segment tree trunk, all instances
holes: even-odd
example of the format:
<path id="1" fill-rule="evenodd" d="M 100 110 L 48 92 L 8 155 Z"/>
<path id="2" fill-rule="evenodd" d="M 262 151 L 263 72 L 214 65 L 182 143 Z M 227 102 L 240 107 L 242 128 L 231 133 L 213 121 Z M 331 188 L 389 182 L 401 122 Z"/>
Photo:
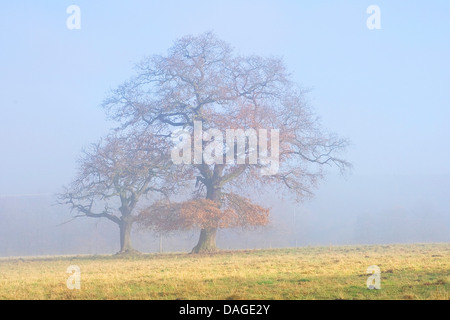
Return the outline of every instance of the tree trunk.
<path id="1" fill-rule="evenodd" d="M 133 221 L 132 219 L 127 219 L 127 217 L 122 217 L 121 219 L 121 223 L 119 224 L 120 232 L 120 249 L 119 254 L 130 253 L 136 253 L 137 251 L 133 249 L 131 242 L 131 232 Z"/>
<path id="2" fill-rule="evenodd" d="M 216 244 L 216 238 L 217 228 L 209 228 L 207 229 L 203 229 L 201 230 L 199 240 L 197 245 L 193 248 L 191 253 L 203 253 L 214 252 L 218 250 Z"/>
<path id="3" fill-rule="evenodd" d="M 199 240 L 196 246 L 192 249 L 191 253 L 205 253 L 216 252 L 218 249 L 216 245 L 216 240 L 217 228 L 207 228 L 205 229 L 201 229 Z M 207 192 L 206 199 L 212 200 L 218 202 L 220 208 L 221 194 L 221 188 L 216 188 L 212 185 L 207 186 Z"/>

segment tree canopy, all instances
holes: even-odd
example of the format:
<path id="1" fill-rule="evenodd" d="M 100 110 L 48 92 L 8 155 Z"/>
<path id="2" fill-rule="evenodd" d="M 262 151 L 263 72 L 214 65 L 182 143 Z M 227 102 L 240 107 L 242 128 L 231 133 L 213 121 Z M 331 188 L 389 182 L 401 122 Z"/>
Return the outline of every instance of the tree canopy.
<path id="1" fill-rule="evenodd" d="M 192 252 L 216 251 L 216 230 L 221 227 L 253 225 L 264 225 L 267 221 L 268 211 L 248 199 L 256 193 L 267 191 L 292 194 L 299 201 L 313 194 L 312 190 L 323 176 L 325 166 L 336 166 L 343 171 L 351 165 L 338 154 L 348 146 L 347 140 L 325 131 L 306 100 L 306 92 L 294 82 L 283 61 L 279 58 L 236 54 L 230 46 L 210 32 L 195 36 L 186 36 L 176 40 L 166 55 L 151 55 L 136 65 L 136 74 L 111 92 L 102 104 L 108 115 L 119 123 L 119 130 L 126 134 L 139 132 L 138 137 L 148 136 L 160 139 L 165 143 L 157 146 L 163 154 L 171 153 L 170 170 L 177 179 L 191 181 L 194 197 L 181 202 L 159 202 L 140 213 L 145 225 L 153 228 L 174 229 L 197 227 L 201 229 L 199 241 Z M 152 162 L 159 157 L 153 154 L 134 158 L 133 165 L 139 167 L 139 163 Z M 179 149 L 179 135 L 184 136 L 183 148 Z"/>

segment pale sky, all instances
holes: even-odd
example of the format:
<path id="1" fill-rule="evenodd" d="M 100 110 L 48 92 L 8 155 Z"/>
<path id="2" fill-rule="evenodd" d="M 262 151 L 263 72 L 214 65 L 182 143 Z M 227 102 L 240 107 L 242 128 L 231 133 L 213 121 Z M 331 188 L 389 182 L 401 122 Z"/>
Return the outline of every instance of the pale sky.
<path id="1" fill-rule="evenodd" d="M 295 80 L 311 90 L 308 97 L 327 129 L 350 139 L 352 146 L 345 157 L 354 164 L 353 175 L 449 175 L 450 149 L 450 35 L 450 1 L 231 1 L 74 1 L 13 1 L 3 3 L 0 12 L 0 85 L 1 91 L 0 144 L 2 152 L 0 159 L 0 195 L 56 193 L 74 177 L 77 158 L 82 148 L 104 135 L 115 123 L 108 122 L 100 105 L 108 91 L 132 75 L 132 65 L 147 55 L 166 52 L 175 39 L 187 34 L 196 34 L 211 30 L 241 53 L 283 57 Z M 66 26 L 66 8 L 73 3 L 81 8 L 81 30 L 68 30 Z M 369 30 L 366 25 L 368 5 L 377 4 L 381 10 L 381 30 Z"/>

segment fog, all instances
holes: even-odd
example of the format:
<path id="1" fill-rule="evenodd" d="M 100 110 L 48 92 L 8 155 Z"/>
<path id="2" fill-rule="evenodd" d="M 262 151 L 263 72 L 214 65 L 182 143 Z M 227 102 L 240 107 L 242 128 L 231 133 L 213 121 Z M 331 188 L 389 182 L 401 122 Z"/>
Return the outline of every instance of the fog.
<path id="1" fill-rule="evenodd" d="M 450 242 L 450 217 L 448 213 L 450 209 L 447 192 L 450 187 L 449 176 L 353 176 L 345 178 L 332 174 L 318 191 L 313 199 L 298 205 L 290 201 L 278 201 L 272 196 L 260 202 L 273 207 L 271 225 L 250 231 L 237 230 L 220 230 L 218 234 L 218 246 L 223 249 L 246 249 L 288 247 L 300 246 L 405 243 Z M 0 256 L 54 255 L 75 254 L 113 254 L 119 250 L 118 229 L 117 225 L 105 219 L 80 218 L 70 221 L 72 217 L 67 208 L 53 205 L 54 198 L 50 196 L 34 196 L 22 197 L 16 196 L 0 198 L 0 215 L 2 222 L 0 226 Z M 164 252 L 189 252 L 198 240 L 198 231 L 193 230 L 188 232 L 162 237 L 162 248 Z M 160 236 L 134 228 L 133 233 L 133 245 L 141 252 L 160 252 Z"/>
<path id="2" fill-rule="evenodd" d="M 108 120 L 100 106 L 108 91 L 133 75 L 133 65 L 146 55 L 164 53 L 178 37 L 212 30 L 240 53 L 282 57 L 296 82 L 309 89 L 307 99 L 327 129 L 349 139 L 352 145 L 343 156 L 353 164 L 353 169 L 342 176 L 332 168 L 314 191 L 314 197 L 299 203 L 270 194 L 254 200 L 271 208 L 271 224 L 254 230 L 219 230 L 217 244 L 221 249 L 245 249 L 324 245 L 450 242 L 450 127 L 448 123 L 450 116 L 450 43 L 448 39 L 450 3 L 439 0 L 432 9 L 424 3 L 413 6 L 380 0 L 382 26 L 381 30 L 369 30 L 366 25 L 368 2 L 348 1 L 342 5 L 328 0 L 327 6 L 313 2 L 230 1 L 213 3 L 198 1 L 178 5 L 137 1 L 120 4 L 103 1 L 76 1 L 81 9 L 81 30 L 68 30 L 66 7 L 73 3 L 45 4 L 25 2 L 4 4 L 0 13 L 0 88 L 0 129 L 0 257 L 20 256 L 80 254 L 113 254 L 119 250 L 118 226 L 107 219 L 75 218 L 67 206 L 56 205 L 56 195 L 75 177 L 78 158 L 83 148 L 96 141 L 117 124 Z M 159 252 L 161 241 L 163 252 L 189 252 L 198 240 L 198 230 L 163 237 L 134 228 L 132 235 L 133 246 L 141 252 Z"/>

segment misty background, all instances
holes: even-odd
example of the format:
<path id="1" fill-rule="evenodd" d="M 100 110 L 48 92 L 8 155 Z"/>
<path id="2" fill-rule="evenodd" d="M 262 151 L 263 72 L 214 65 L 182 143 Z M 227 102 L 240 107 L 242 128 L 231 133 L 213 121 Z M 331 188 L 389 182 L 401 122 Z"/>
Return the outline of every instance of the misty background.
<path id="1" fill-rule="evenodd" d="M 210 29 L 241 53 L 283 57 L 295 81 L 310 89 L 308 99 L 320 117 L 325 128 L 351 140 L 352 144 L 345 156 L 355 166 L 350 174 L 343 176 L 331 169 L 315 191 L 315 197 L 300 204 L 270 194 L 259 202 L 272 207 L 272 224 L 248 233 L 235 230 L 219 230 L 217 243 L 220 248 L 260 248 L 313 245 L 431 242 L 450 242 L 450 82 L 449 1 L 436 1 L 431 5 L 417 2 L 391 1 L 205 1 L 134 1 L 120 4 L 107 1 L 60 1 L 56 3 L 39 3 L 24 1 L 3 4 L 0 13 L 0 129 L 0 256 L 116 253 L 119 248 L 117 225 L 104 219 L 80 218 L 67 223 L 72 217 L 68 207 L 55 205 L 55 195 L 74 178 L 81 150 L 108 132 L 116 124 L 107 120 L 104 111 L 99 106 L 109 90 L 133 75 L 133 65 L 147 55 L 165 53 L 175 39 L 187 34 L 198 34 Z M 198 230 L 163 239 L 163 251 L 190 251 L 198 239 Z M 132 237 L 135 248 L 144 252 L 159 251 L 160 236 L 135 230 Z M 373 3 L 381 8 L 381 30 L 368 30 L 366 8 Z M 81 10 L 81 30 L 68 30 L 66 7 L 77 4 Z"/>

